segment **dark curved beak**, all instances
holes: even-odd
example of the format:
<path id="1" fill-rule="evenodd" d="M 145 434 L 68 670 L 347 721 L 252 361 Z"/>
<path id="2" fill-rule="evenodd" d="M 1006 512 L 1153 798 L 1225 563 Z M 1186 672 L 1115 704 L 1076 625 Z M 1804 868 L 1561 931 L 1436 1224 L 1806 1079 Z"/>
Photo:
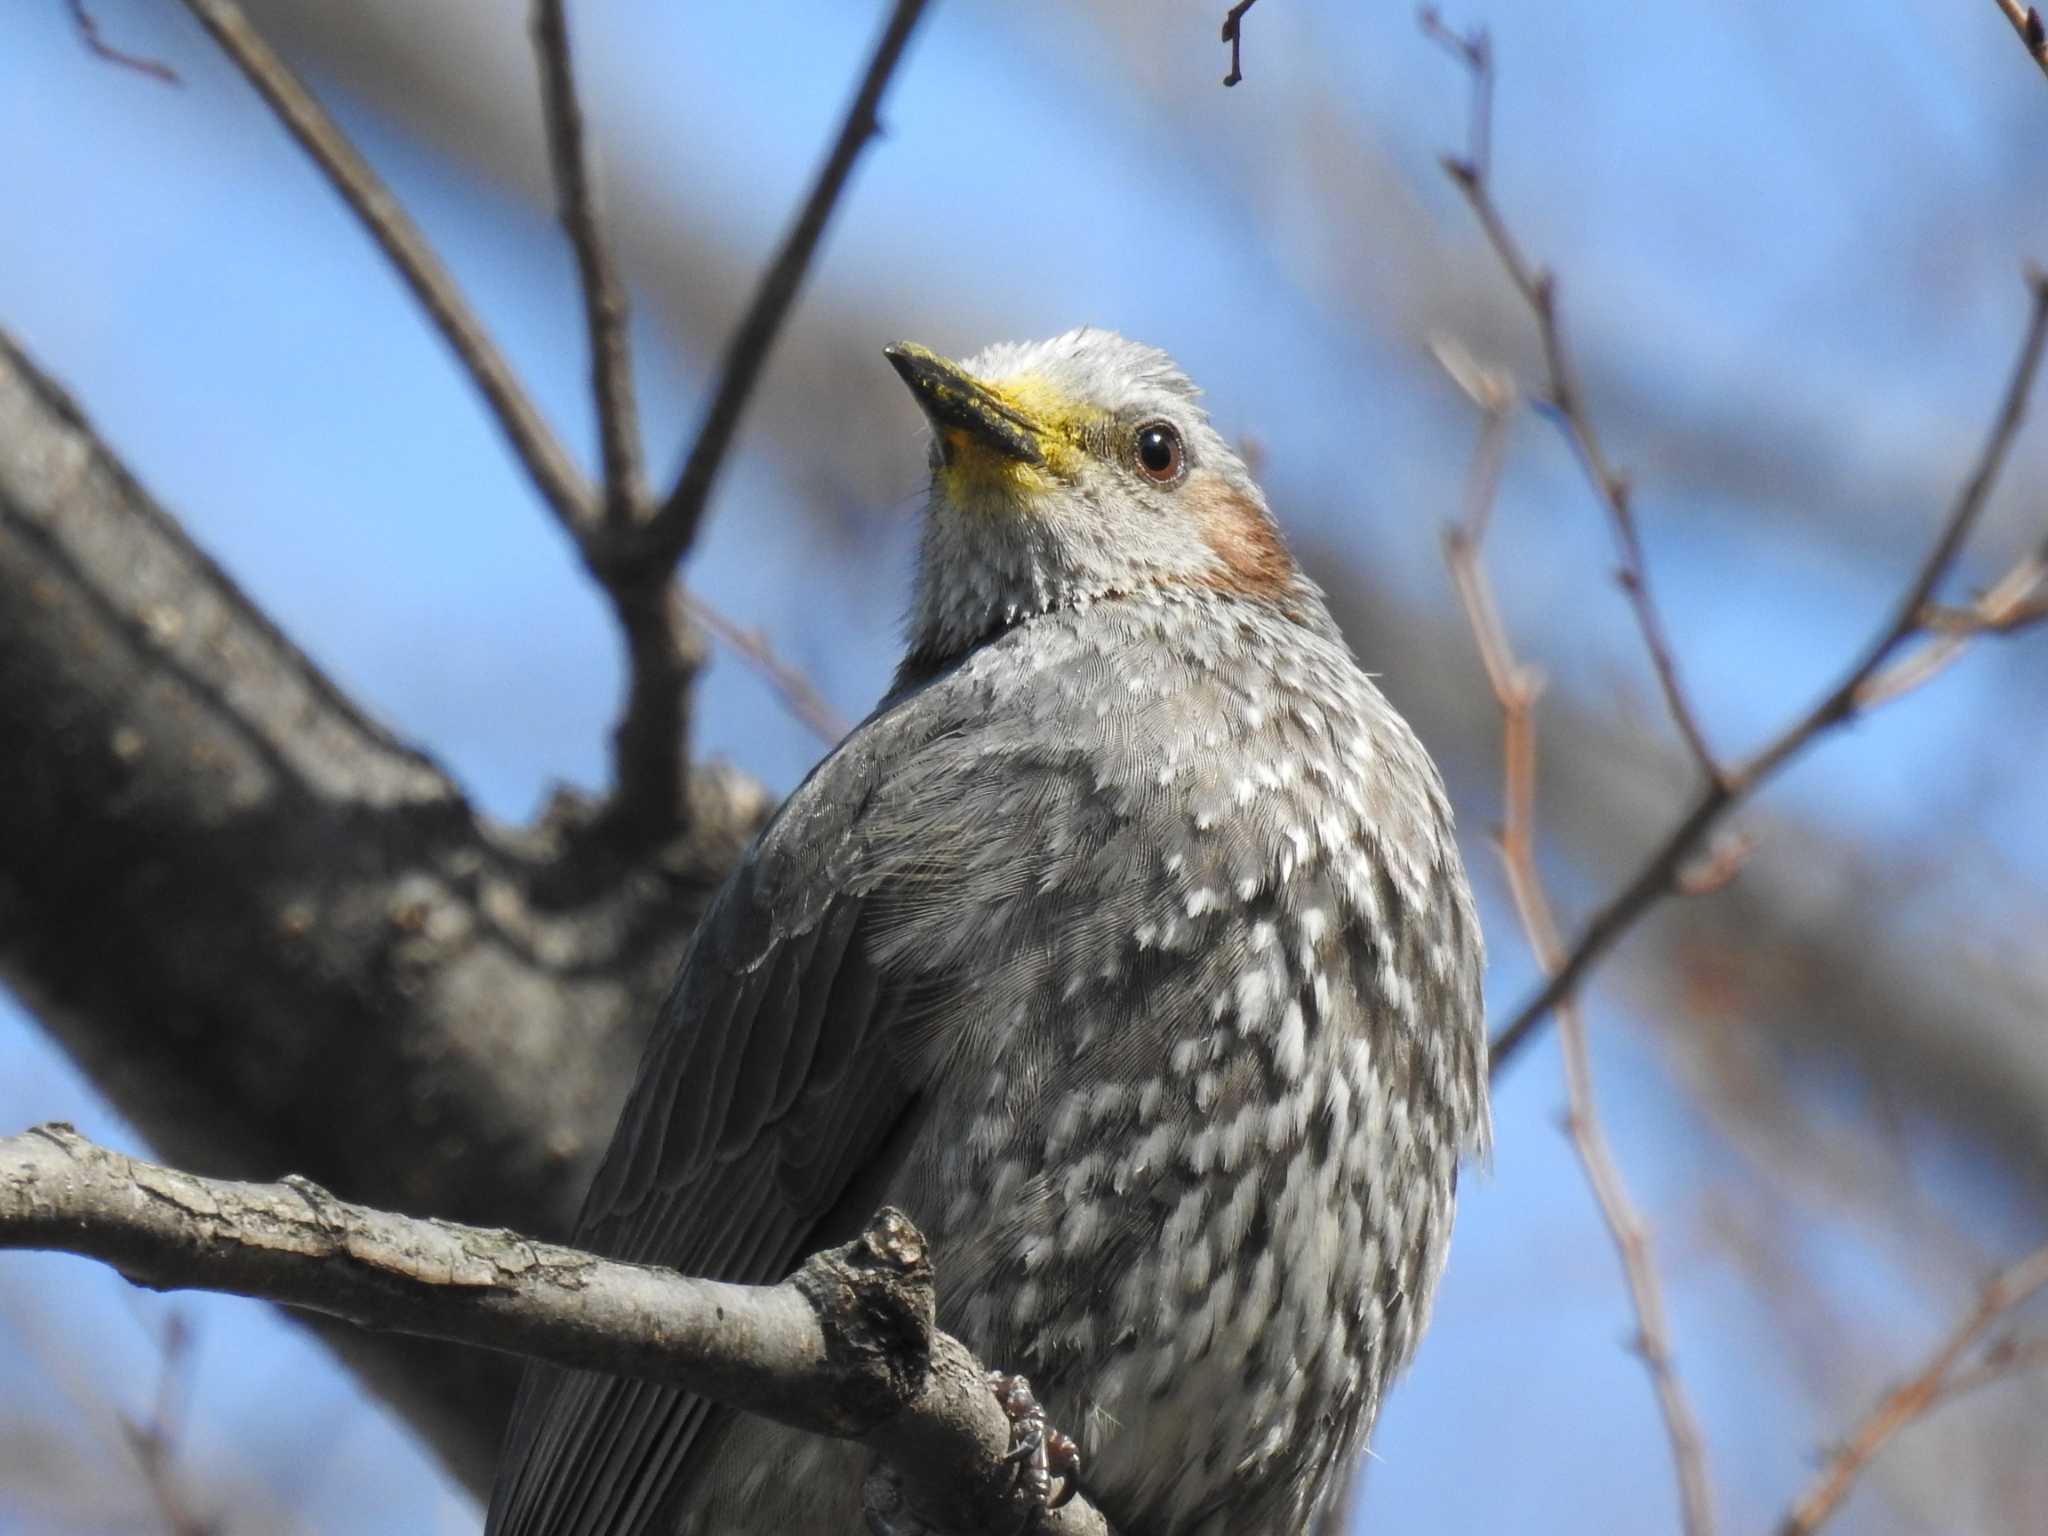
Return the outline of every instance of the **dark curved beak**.
<path id="1" fill-rule="evenodd" d="M 938 433 L 950 445 L 960 436 L 1008 459 L 1031 465 L 1044 464 L 1037 424 L 949 360 L 915 343 L 896 343 L 884 349 L 885 355 L 907 385 Z"/>

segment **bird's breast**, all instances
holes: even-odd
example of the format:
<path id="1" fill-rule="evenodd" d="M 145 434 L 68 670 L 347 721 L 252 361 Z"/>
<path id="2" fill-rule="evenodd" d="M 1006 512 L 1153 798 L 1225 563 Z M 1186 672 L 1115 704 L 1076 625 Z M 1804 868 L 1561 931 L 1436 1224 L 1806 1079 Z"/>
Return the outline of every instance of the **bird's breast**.
<path id="1" fill-rule="evenodd" d="M 928 1033 L 936 1097 L 928 1131 L 902 1175 L 901 1197 L 935 1236 L 944 1318 L 992 1363 L 1030 1373 L 1093 1465 L 1090 1483 L 1141 1529 L 1177 1530 L 1221 1486 L 1265 1488 L 1281 1528 L 1303 1514 L 1372 1420 L 1385 1378 L 1412 1350 L 1448 1237 L 1456 1163 L 1482 1113 L 1475 1071 L 1477 937 L 1439 786 L 1409 734 L 1340 649 L 1254 632 L 1237 638 L 1258 666 L 1236 666 L 1208 627 L 1199 638 L 1086 636 L 986 663 L 991 730 L 953 744 L 965 867 L 901 942 L 928 963 L 973 965 L 977 982 Z"/>

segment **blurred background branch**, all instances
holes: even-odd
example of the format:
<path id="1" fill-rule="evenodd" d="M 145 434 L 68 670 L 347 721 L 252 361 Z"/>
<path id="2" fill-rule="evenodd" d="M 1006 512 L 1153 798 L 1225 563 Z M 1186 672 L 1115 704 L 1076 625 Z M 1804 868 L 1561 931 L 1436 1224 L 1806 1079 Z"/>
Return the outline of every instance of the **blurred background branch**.
<path id="1" fill-rule="evenodd" d="M 1493 1058 L 1495 1072 L 1520 1048 L 1530 1033 L 1651 904 L 1681 888 L 1684 865 L 1725 814 L 1823 736 L 1936 671 L 1922 665 L 1907 675 L 1893 662 L 1898 652 L 1927 631 L 1925 616 L 1934 591 L 1949 574 L 1981 514 L 2023 419 L 2048 337 L 2048 270 L 2028 267 L 2029 312 L 2019 354 L 1983 450 L 1890 618 L 1840 679 L 1818 701 L 1748 759 L 1713 774 L 1692 805 L 1643 864 L 1637 875 L 1595 912 L 1547 980 L 1494 1037 Z M 2031 557 L 2023 557 L 2002 585 L 2018 581 L 2030 595 L 2040 576 Z M 1994 624 L 1976 633 L 2003 634 L 2008 626 Z M 1938 644 L 1963 638 L 1947 630 Z"/>
<path id="2" fill-rule="evenodd" d="M 2013 27 L 2027 53 L 2041 69 L 2048 76 L 2048 26 L 2037 7 L 2019 4 L 2019 0 L 1997 0 L 1998 5 Z"/>
<path id="3" fill-rule="evenodd" d="M 1917 1373 L 1886 1395 L 1834 1454 L 1779 1527 L 1779 1536 L 1810 1536 L 1834 1515 L 1856 1477 L 1894 1435 L 1962 1389 L 1966 1375 L 1974 1386 L 2026 1359 L 2028 1352 L 2016 1347 L 1988 1350 L 1974 1371 L 1961 1371 L 1958 1366 L 1981 1339 L 2015 1308 L 2048 1285 L 2048 1246 L 2020 1259 L 1988 1280 L 1976 1303 Z"/>
<path id="4" fill-rule="evenodd" d="M 1537 860 L 1535 815 L 1537 759 L 1535 705 L 1541 689 L 1540 675 L 1516 656 L 1482 558 L 1485 533 L 1498 490 L 1516 391 L 1506 377 L 1466 366 L 1454 370 L 1483 415 L 1461 516 L 1444 528 L 1445 559 L 1501 716 L 1503 818 L 1496 844 L 1525 939 L 1545 972 L 1554 975 L 1565 962 L 1562 941 Z M 1687 1536 L 1710 1536 L 1716 1527 L 1713 1492 L 1699 1421 L 1674 1361 L 1664 1294 L 1646 1224 L 1630 1193 L 1599 1116 L 1584 1017 L 1575 993 L 1566 992 L 1557 1003 L 1556 1014 L 1567 1089 L 1566 1127 L 1622 1265 L 1636 1320 L 1633 1348 L 1645 1364 L 1666 1426 L 1678 1481 L 1681 1515 Z M 1486 43 L 1479 37 L 1465 45 L 1476 69 L 1486 69 Z"/>

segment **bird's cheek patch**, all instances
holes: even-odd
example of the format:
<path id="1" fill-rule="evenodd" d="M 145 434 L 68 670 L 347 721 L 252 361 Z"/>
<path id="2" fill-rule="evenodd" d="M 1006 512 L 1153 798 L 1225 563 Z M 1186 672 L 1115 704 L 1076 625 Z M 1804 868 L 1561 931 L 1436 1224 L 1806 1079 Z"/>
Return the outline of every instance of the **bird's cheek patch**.
<path id="1" fill-rule="evenodd" d="M 1288 595 L 1298 569 L 1271 518 L 1253 498 L 1217 479 L 1191 482 L 1182 493 L 1195 516 L 1199 532 L 1222 566 L 1209 580 L 1208 585 L 1253 597 L 1277 600 Z"/>

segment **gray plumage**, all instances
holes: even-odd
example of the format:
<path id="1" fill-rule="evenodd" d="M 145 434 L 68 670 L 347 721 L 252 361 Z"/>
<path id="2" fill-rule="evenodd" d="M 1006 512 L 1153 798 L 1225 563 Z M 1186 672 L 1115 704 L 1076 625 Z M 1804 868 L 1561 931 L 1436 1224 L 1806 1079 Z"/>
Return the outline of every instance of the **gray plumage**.
<path id="1" fill-rule="evenodd" d="M 731 1280 L 770 1283 L 892 1202 L 932 1239 L 942 1321 L 992 1366 L 1027 1373 L 1055 1424 L 1081 1442 L 1086 1490 L 1125 1536 L 1292 1536 L 1335 1495 L 1424 1327 L 1450 1236 L 1458 1162 L 1487 1141 L 1480 939 L 1440 780 L 1423 748 L 1352 659 L 1315 589 L 1287 560 L 1258 491 L 1164 355 L 1095 330 L 973 359 L 955 400 L 943 362 L 906 348 L 895 359 L 934 417 L 933 481 L 906 660 L 895 689 L 789 800 L 729 880 L 690 949 L 585 1210 L 578 1241 L 605 1253 Z M 860 1529 L 861 1454 L 645 1384 L 535 1369 L 522 1393 L 487 1528 L 500 1536 L 847 1536 Z M 1181 457 L 1163 484 L 1131 447 L 1146 428 L 1170 430 Z"/>

